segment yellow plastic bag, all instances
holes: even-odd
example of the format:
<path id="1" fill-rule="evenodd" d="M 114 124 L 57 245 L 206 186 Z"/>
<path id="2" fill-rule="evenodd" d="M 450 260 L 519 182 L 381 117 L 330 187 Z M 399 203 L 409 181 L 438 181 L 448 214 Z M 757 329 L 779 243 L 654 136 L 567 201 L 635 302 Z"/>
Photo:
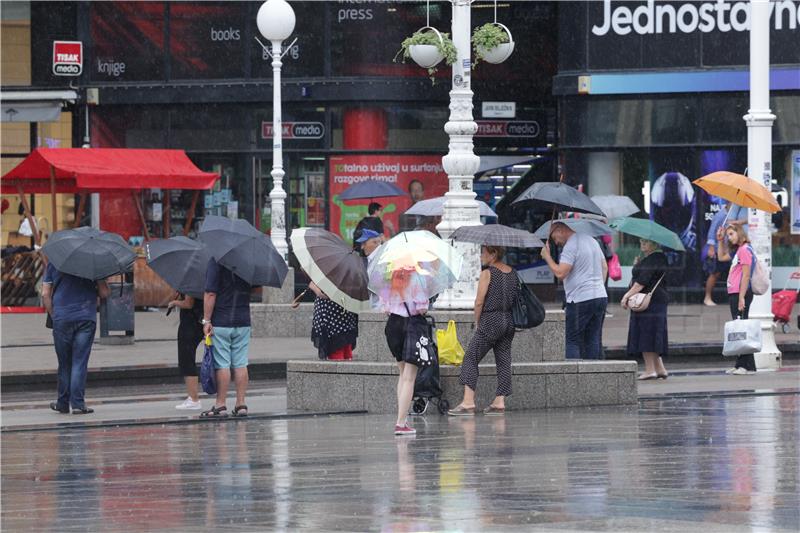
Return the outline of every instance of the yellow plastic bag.
<path id="1" fill-rule="evenodd" d="M 458 366 L 462 364 L 464 356 L 464 350 L 457 338 L 456 326 L 454 321 L 450 319 L 446 330 L 437 329 L 436 333 L 437 339 L 438 352 L 440 364 L 444 364 Z"/>

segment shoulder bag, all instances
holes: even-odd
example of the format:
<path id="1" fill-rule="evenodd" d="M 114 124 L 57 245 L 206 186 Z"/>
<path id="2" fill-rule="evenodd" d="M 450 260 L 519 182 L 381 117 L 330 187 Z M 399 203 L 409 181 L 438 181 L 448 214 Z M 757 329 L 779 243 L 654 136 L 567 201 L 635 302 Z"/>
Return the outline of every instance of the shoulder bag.
<path id="1" fill-rule="evenodd" d="M 512 308 L 512 313 L 515 329 L 528 329 L 536 327 L 543 323 L 545 318 L 545 310 L 542 304 L 529 288 L 521 279 L 517 273 L 519 288 L 517 297 Z"/>
<path id="2" fill-rule="evenodd" d="M 638 312 L 644 312 L 649 306 L 653 294 L 663 279 L 666 274 L 663 274 L 652 290 L 647 293 L 638 293 L 631 296 L 628 301 L 628 306 L 631 311 Z"/>

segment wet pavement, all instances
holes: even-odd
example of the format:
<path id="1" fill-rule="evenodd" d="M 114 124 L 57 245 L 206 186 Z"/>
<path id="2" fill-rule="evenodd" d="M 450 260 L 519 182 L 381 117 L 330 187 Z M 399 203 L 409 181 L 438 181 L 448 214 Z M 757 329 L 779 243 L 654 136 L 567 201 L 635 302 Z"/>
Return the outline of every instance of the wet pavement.
<path id="1" fill-rule="evenodd" d="M 448 418 L 433 414 L 414 421 L 419 432 L 415 438 L 395 438 L 390 432 L 392 417 L 367 415 L 328 416 L 121 427 L 67 428 L 33 432 L 2 433 L 2 530 L 179 531 L 216 529 L 262 531 L 532 531 L 796 531 L 800 522 L 800 470 L 798 448 L 800 433 L 800 394 L 786 394 L 730 398 L 646 399 L 637 407 L 551 410 L 510 413 L 502 417 Z"/>

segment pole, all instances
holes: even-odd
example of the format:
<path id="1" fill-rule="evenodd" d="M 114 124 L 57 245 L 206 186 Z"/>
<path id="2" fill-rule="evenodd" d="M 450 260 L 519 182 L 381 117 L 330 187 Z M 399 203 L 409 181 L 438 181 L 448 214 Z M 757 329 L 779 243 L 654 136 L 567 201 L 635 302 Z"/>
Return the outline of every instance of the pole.
<path id="1" fill-rule="evenodd" d="M 271 205 L 271 240 L 280 255 L 286 260 L 288 253 L 288 244 L 286 238 L 285 200 L 287 195 L 283 187 L 283 180 L 285 173 L 283 168 L 282 145 L 281 85 L 281 41 L 272 41 L 273 93 L 273 166 L 271 172 L 273 180 L 273 187 L 270 193 Z"/>
<path id="2" fill-rule="evenodd" d="M 449 190 L 445 195 L 444 214 L 437 228 L 443 239 L 447 239 L 457 228 L 467 225 L 480 225 L 479 207 L 472 188 L 474 175 L 479 169 L 480 159 L 473 151 L 473 137 L 477 130 L 477 125 L 473 118 L 473 93 L 471 89 L 471 16 L 469 0 L 452 0 L 452 34 L 457 53 L 457 60 L 452 66 L 449 119 L 444 128 L 449 137 L 449 151 L 443 158 L 443 166 L 448 175 Z M 434 307 L 449 309 L 473 309 L 477 284 L 480 273 L 480 253 L 477 245 L 457 242 L 453 245 L 465 256 L 461 275 L 455 286 L 442 294 Z"/>
<path id="3" fill-rule="evenodd" d="M 50 186 L 51 208 L 52 213 L 51 217 L 52 221 L 52 226 L 51 233 L 57 232 L 58 228 L 57 203 L 56 191 L 55 170 L 54 166 L 50 165 Z"/>
<path id="4" fill-rule="evenodd" d="M 769 105 L 769 79 L 770 57 L 769 53 L 770 11 L 770 3 L 766 0 L 752 0 L 750 4 L 750 107 L 747 114 L 743 118 L 746 122 L 748 134 L 748 165 L 750 178 L 758 181 L 771 190 L 771 170 L 772 126 L 776 117 L 771 112 Z M 773 316 L 771 312 L 771 282 L 770 289 L 763 295 L 755 295 L 748 315 L 752 319 L 762 320 L 762 350 L 754 356 L 757 370 L 775 370 L 781 366 L 781 353 L 776 346 L 773 328 Z M 750 208 L 748 217 L 749 237 L 757 257 L 762 260 L 768 269 L 772 269 L 771 220 L 770 214 Z"/>

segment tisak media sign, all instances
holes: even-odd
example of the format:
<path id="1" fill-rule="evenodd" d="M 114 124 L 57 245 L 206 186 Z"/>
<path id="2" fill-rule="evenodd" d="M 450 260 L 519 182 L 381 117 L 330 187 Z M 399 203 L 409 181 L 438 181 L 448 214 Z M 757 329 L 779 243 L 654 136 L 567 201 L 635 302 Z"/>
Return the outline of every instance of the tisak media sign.
<path id="1" fill-rule="evenodd" d="M 53 41 L 53 74 L 60 76 L 78 76 L 82 74 L 83 53 L 82 42 L 66 41 Z"/>

